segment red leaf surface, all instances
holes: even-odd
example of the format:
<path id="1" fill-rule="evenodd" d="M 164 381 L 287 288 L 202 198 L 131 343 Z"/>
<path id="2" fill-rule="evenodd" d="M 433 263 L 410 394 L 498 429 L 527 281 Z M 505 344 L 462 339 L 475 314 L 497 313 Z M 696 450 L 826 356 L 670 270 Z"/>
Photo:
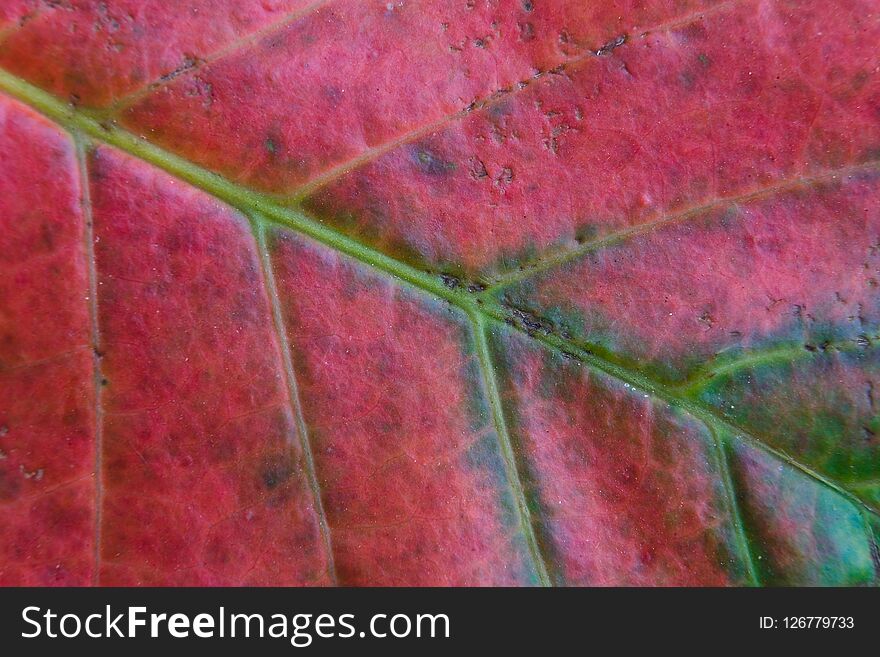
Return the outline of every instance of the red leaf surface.
<path id="1" fill-rule="evenodd" d="M 876 1 L 674 0 L 581 3 L 570 0 L 136 2 L 4 0 L 0 13 L 0 585 L 854 585 L 880 582 L 880 366 L 880 6 Z"/>

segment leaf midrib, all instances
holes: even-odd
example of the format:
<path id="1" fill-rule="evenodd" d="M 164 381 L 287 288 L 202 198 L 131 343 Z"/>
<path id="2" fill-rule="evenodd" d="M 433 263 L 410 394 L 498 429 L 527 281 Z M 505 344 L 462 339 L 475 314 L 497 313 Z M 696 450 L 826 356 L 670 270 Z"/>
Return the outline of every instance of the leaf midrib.
<path id="1" fill-rule="evenodd" d="M 261 228 L 267 223 L 284 226 L 313 239 L 323 245 L 394 277 L 422 292 L 447 301 L 481 324 L 486 322 L 507 324 L 554 351 L 575 359 L 587 367 L 599 371 L 684 411 L 703 422 L 711 431 L 738 436 L 775 458 L 782 461 L 855 503 L 867 513 L 880 516 L 863 498 L 835 480 L 821 474 L 782 451 L 765 443 L 702 402 L 686 396 L 682 391 L 615 362 L 556 334 L 534 331 L 514 321 L 508 308 L 487 293 L 471 293 L 461 286 L 449 286 L 443 279 L 389 256 L 329 227 L 298 209 L 281 205 L 266 195 L 247 189 L 144 140 L 112 123 L 107 123 L 79 111 L 45 91 L 0 68 L 0 89 L 47 117 L 77 138 L 84 135 L 97 144 L 113 146 L 198 188 L 242 212 Z"/>

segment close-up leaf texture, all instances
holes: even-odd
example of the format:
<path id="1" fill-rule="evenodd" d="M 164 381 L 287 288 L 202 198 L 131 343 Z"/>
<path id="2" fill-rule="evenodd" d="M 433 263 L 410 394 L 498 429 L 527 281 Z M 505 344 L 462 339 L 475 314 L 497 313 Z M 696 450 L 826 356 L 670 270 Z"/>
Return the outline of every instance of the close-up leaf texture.
<path id="1" fill-rule="evenodd" d="M 643 586 L 877 585 L 880 575 L 880 1 L 858 0 L 0 0 L 0 585 Z"/>

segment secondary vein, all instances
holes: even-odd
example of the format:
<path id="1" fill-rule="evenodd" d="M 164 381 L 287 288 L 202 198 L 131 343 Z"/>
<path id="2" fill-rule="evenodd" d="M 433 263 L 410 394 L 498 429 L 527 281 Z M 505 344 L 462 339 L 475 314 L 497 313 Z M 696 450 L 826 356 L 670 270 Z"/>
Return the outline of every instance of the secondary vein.
<path id="1" fill-rule="evenodd" d="M 256 241 L 264 277 L 266 291 L 270 303 L 287 386 L 289 403 L 293 412 L 306 466 L 306 474 L 313 498 L 317 517 L 328 558 L 328 571 L 334 584 L 338 584 L 330 527 L 323 504 L 321 488 L 317 476 L 313 452 L 304 416 L 291 353 L 291 348 L 288 340 L 273 269 L 267 250 L 264 226 L 253 220 L 251 224 Z"/>
<path id="2" fill-rule="evenodd" d="M 102 532 L 103 490 L 103 429 L 104 415 L 102 402 L 103 384 L 104 379 L 101 368 L 101 349 L 100 326 L 98 315 L 97 280 L 97 270 L 94 246 L 94 233 L 93 218 L 85 144 L 75 136 L 75 142 L 80 180 L 81 205 L 83 210 L 84 228 L 83 238 L 88 277 L 88 291 L 87 295 L 92 352 L 95 405 L 95 503 L 94 520 L 95 524 L 94 539 L 94 562 L 93 585 L 98 585 L 100 580 Z"/>
<path id="3" fill-rule="evenodd" d="M 877 511 L 841 484 L 820 474 L 786 454 L 771 447 L 721 416 L 713 409 L 687 397 L 674 388 L 625 367 L 559 336 L 535 331 L 512 319 L 510 310 L 489 295 L 468 293 L 459 286 L 448 286 L 443 279 L 391 257 L 329 227 L 299 210 L 279 205 L 276 200 L 233 183 L 220 176 L 146 141 L 123 129 L 77 110 L 41 89 L 0 68 L 0 89 L 48 117 L 72 133 L 87 135 L 98 143 L 117 147 L 226 202 L 251 217 L 256 212 L 267 221 L 288 227 L 336 250 L 460 308 L 470 315 L 478 314 L 495 321 L 512 323 L 514 327 L 551 348 L 567 354 L 575 354 L 581 362 L 688 411 L 708 424 L 724 428 L 752 442 L 768 453 L 798 469 L 877 515 Z"/>
<path id="4" fill-rule="evenodd" d="M 480 314 L 473 312 L 470 316 L 478 358 L 487 393 L 506 470 L 507 478 L 513 490 L 527 544 L 540 582 L 545 586 L 551 585 L 547 565 L 547 558 L 542 551 L 536 535 L 534 523 L 520 474 L 522 468 L 516 457 L 516 452 L 507 428 L 496 375 L 486 335 L 487 328 Z"/>

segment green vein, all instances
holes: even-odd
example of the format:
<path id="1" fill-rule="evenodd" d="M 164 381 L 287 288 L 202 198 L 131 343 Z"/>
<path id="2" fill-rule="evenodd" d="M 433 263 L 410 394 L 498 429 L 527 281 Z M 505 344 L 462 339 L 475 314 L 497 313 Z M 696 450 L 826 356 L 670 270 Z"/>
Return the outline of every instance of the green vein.
<path id="1" fill-rule="evenodd" d="M 732 374 L 743 369 L 775 363 L 789 363 L 823 354 L 857 351 L 875 347 L 880 335 L 860 336 L 867 343 L 863 346 L 859 342 L 860 338 L 854 338 L 825 342 L 810 349 L 803 343 L 777 345 L 768 348 L 750 351 L 733 356 L 720 356 L 704 364 L 685 380 L 675 386 L 683 395 L 692 396 L 699 393 L 712 380 L 721 376 Z"/>
<path id="2" fill-rule="evenodd" d="M 715 409 L 699 401 L 684 396 L 674 387 L 655 380 L 641 373 L 631 370 L 551 333 L 544 333 L 527 329 L 514 322 L 512 326 L 560 354 L 577 360 L 585 365 L 615 378 L 687 412 L 717 431 L 725 431 L 743 439 L 775 458 L 795 468 L 876 515 L 880 515 L 864 500 L 845 488 L 844 484 L 824 476 L 780 450 L 770 446 L 754 436 L 746 429 L 719 415 Z M 495 321 L 510 325 L 511 318 L 503 307 L 484 304 L 481 308 L 484 315 Z"/>
<path id="3" fill-rule="evenodd" d="M 880 584 L 880 545 L 878 545 L 878 538 L 870 518 L 863 509 L 861 513 L 863 521 L 866 527 L 871 555 L 875 570 L 875 583 Z"/>
<path id="4" fill-rule="evenodd" d="M 333 229 L 295 209 L 278 205 L 272 197 L 245 188 L 148 142 L 112 123 L 105 122 L 77 110 L 44 91 L 0 69 L 0 89 L 32 107 L 73 133 L 82 133 L 101 143 L 114 146 L 167 172 L 224 201 L 248 215 L 255 212 L 274 222 L 291 227 L 323 244 L 408 282 L 439 297 L 461 306 L 471 305 L 471 296 L 461 290 L 448 288 L 439 277 L 431 275 L 373 249 Z"/>
<path id="5" fill-rule="evenodd" d="M 761 586 L 761 582 L 746 532 L 742 515 L 736 492 L 736 486 L 730 471 L 729 461 L 723 438 L 715 431 L 711 425 L 707 425 L 713 442 L 724 488 L 733 524 L 734 536 L 750 582 L 754 586 Z"/>
<path id="6" fill-rule="evenodd" d="M 88 280 L 88 290 L 87 297 L 92 351 L 95 404 L 95 499 L 94 563 L 93 585 L 99 585 L 101 559 L 103 494 L 103 429 L 104 415 L 102 402 L 103 378 L 101 367 L 101 346 L 97 291 L 98 291 L 93 219 L 86 151 L 86 145 L 74 134 L 74 138 L 80 181 L 81 205 L 83 210 L 84 228 L 83 238 Z"/>
<path id="7" fill-rule="evenodd" d="M 540 548 L 536 535 L 534 523 L 520 475 L 521 470 L 506 423 L 495 371 L 486 335 L 487 328 L 483 317 L 478 313 L 468 313 L 472 323 L 479 362 L 493 416 L 499 443 L 502 450 L 508 480 L 513 489 L 520 516 L 520 520 L 536 572 L 542 585 L 551 586 L 546 560 Z"/>
<path id="8" fill-rule="evenodd" d="M 161 169 L 226 202 L 250 217 L 257 213 L 267 220 L 287 227 L 308 236 L 326 246 L 347 255 L 459 307 L 470 316 L 511 324 L 517 329 L 561 353 L 573 355 L 583 363 L 683 409 L 717 429 L 724 429 L 741 437 L 876 514 L 864 501 L 835 482 L 805 466 L 790 456 L 769 446 L 719 415 L 710 407 L 683 395 L 676 389 L 616 363 L 608 357 L 598 355 L 554 334 L 532 331 L 513 318 L 509 310 L 487 294 L 469 294 L 459 286 L 449 286 L 439 277 L 418 269 L 361 243 L 292 208 L 279 206 L 273 198 L 242 187 L 144 140 L 112 123 L 107 123 L 72 108 L 55 97 L 0 68 L 0 89 L 45 115 L 74 134 L 83 133 L 98 142 L 114 146 Z"/>
<path id="9" fill-rule="evenodd" d="M 265 227 L 254 217 L 250 217 L 252 231 L 256 240 L 265 283 L 266 292 L 271 306 L 276 334 L 281 354 L 287 387 L 289 403 L 293 412 L 302 450 L 306 465 L 306 474 L 313 498 L 318 521 L 328 558 L 328 572 L 334 584 L 338 584 L 332 541 L 329 524 L 324 507 L 308 430 L 305 420 L 293 364 L 291 348 L 287 335 L 274 274 L 265 239 Z"/>

